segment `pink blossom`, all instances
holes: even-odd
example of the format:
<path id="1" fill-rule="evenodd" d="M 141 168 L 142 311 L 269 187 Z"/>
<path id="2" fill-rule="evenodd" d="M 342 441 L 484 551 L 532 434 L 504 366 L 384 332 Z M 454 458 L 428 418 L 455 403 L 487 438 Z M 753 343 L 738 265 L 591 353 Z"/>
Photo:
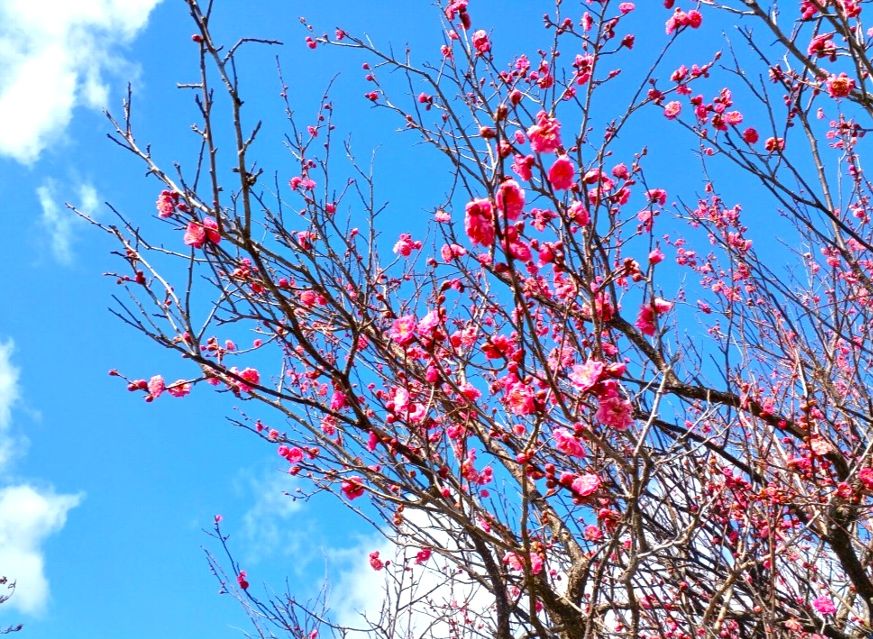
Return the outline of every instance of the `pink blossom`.
<path id="1" fill-rule="evenodd" d="M 832 615 L 837 611 L 836 607 L 832 599 L 826 596 L 820 596 L 812 601 L 813 608 L 822 615 Z"/>
<path id="2" fill-rule="evenodd" d="M 546 153 L 556 151 L 561 144 L 560 137 L 560 123 L 554 118 L 544 111 L 540 111 L 536 117 L 536 124 L 530 127 L 527 131 L 528 136 L 532 150 L 539 153 Z"/>
<path id="3" fill-rule="evenodd" d="M 487 32 L 483 30 L 478 30 L 472 34 L 472 42 L 478 56 L 488 53 L 491 49 L 491 44 Z"/>
<path id="4" fill-rule="evenodd" d="M 865 467 L 860 470 L 858 474 L 858 477 L 865 489 L 869 491 L 873 491 L 873 468 L 869 467 Z"/>
<path id="5" fill-rule="evenodd" d="M 581 393 L 587 392 L 597 384 L 601 377 L 604 371 L 604 366 L 603 362 L 592 359 L 587 359 L 583 364 L 574 366 L 571 372 L 568 376 L 570 380 Z"/>
<path id="6" fill-rule="evenodd" d="M 240 571 L 237 576 L 237 582 L 239 587 L 243 590 L 247 590 L 249 587 L 249 583 L 247 579 L 247 575 L 246 571 Z"/>
<path id="7" fill-rule="evenodd" d="M 342 481 L 341 486 L 341 490 L 348 500 L 353 500 L 363 496 L 365 490 L 362 478 L 358 476 L 352 476 Z"/>
<path id="8" fill-rule="evenodd" d="M 421 565 L 428 561 L 431 556 L 432 552 L 431 548 L 425 547 L 418 551 L 415 559 L 415 563 Z"/>
<path id="9" fill-rule="evenodd" d="M 492 206 L 491 202 L 486 199 L 476 199 L 466 205 L 465 229 L 470 241 L 474 244 L 480 244 L 487 247 L 493 245 L 494 241 L 494 222 Z"/>
<path id="10" fill-rule="evenodd" d="M 507 219 L 514 220 L 522 213 L 525 202 L 525 192 L 514 179 L 508 179 L 503 182 L 498 189 L 496 199 L 498 208 L 503 211 Z"/>
<path id="11" fill-rule="evenodd" d="M 440 209 L 435 212 L 434 216 L 434 220 L 439 223 L 447 223 L 451 221 L 451 215 L 444 210 Z"/>
<path id="12" fill-rule="evenodd" d="M 582 201 L 573 201 L 569 207 L 567 212 L 570 218 L 575 222 L 583 226 L 590 224 L 590 214 L 588 209 Z"/>
<path id="13" fill-rule="evenodd" d="M 593 524 L 585 527 L 584 532 L 584 536 L 586 540 L 596 542 L 603 540 L 603 534 L 599 527 Z"/>
<path id="14" fill-rule="evenodd" d="M 536 409 L 534 394 L 529 385 L 519 381 L 509 386 L 506 393 L 505 400 L 508 408 L 512 414 L 520 416 L 527 415 L 534 413 Z"/>
<path id="15" fill-rule="evenodd" d="M 407 233 L 402 233 L 393 248 L 393 252 L 404 257 L 409 257 L 413 250 L 419 250 L 422 246 L 422 242 L 413 240 L 411 235 Z"/>
<path id="16" fill-rule="evenodd" d="M 302 449 L 298 447 L 288 447 L 283 445 L 278 447 L 278 454 L 288 461 L 289 463 L 296 464 L 301 462 L 304 457 L 304 453 Z"/>
<path id="17" fill-rule="evenodd" d="M 557 428 L 553 433 L 553 437 L 556 443 L 556 447 L 559 451 L 572 457 L 585 457 L 585 452 L 581 442 L 574 436 L 572 432 L 565 428 Z"/>
<path id="18" fill-rule="evenodd" d="M 156 202 L 156 206 L 159 218 L 168 218 L 174 213 L 179 201 L 179 194 L 175 192 L 167 190 L 162 190 Z"/>
<path id="19" fill-rule="evenodd" d="M 625 431 L 633 422 L 631 403 L 624 398 L 617 394 L 611 394 L 600 398 L 598 408 L 595 414 L 595 418 L 604 425 L 619 431 Z"/>
<path id="20" fill-rule="evenodd" d="M 656 333 L 658 315 L 669 311 L 673 305 L 671 302 L 656 297 L 650 304 L 644 304 L 640 309 L 635 325 L 644 335 L 652 336 Z"/>
<path id="21" fill-rule="evenodd" d="M 630 2 L 621 2 L 618 7 L 619 11 L 623 16 L 633 11 L 635 7 L 634 3 Z"/>
<path id="22" fill-rule="evenodd" d="M 385 564 L 380 558 L 380 551 L 377 550 L 369 553 L 369 563 L 373 570 L 379 571 L 383 568 Z"/>
<path id="23" fill-rule="evenodd" d="M 680 114 L 682 106 L 680 102 L 676 101 L 672 101 L 667 103 L 664 107 L 664 114 L 667 119 L 674 119 Z"/>
<path id="24" fill-rule="evenodd" d="M 152 398 L 156 398 L 160 396 L 166 388 L 163 378 L 159 375 L 154 375 L 148 382 L 148 386 L 149 396 Z"/>
<path id="25" fill-rule="evenodd" d="M 551 166 L 548 173 L 548 179 L 553 188 L 557 190 L 565 190 L 571 188 L 576 174 L 576 169 L 573 163 L 567 155 L 560 155 Z"/>
<path id="26" fill-rule="evenodd" d="M 838 98 L 847 97 L 855 89 L 855 81 L 843 72 L 837 76 L 832 74 L 827 78 L 826 85 L 828 93 L 831 97 Z"/>
<path id="27" fill-rule="evenodd" d="M 167 386 L 166 391 L 173 397 L 179 398 L 187 396 L 191 390 L 191 384 L 184 380 L 180 379 Z"/>
<path id="28" fill-rule="evenodd" d="M 194 221 L 188 223 L 183 239 L 184 243 L 195 248 L 201 248 L 205 243 L 219 244 L 221 240 L 221 236 L 218 232 L 218 226 L 216 220 L 211 217 L 205 217 L 202 223 Z"/>
<path id="29" fill-rule="evenodd" d="M 532 155 L 520 156 L 522 155 L 516 155 L 511 166 L 512 170 L 523 180 L 530 181 L 532 176 L 532 168 L 535 162 L 535 157 Z"/>
<path id="30" fill-rule="evenodd" d="M 414 338 L 417 325 L 416 316 L 409 314 L 394 320 L 388 334 L 391 339 L 402 346 L 409 344 Z"/>
<path id="31" fill-rule="evenodd" d="M 598 475 L 591 473 L 586 473 L 575 478 L 572 482 L 571 486 L 574 492 L 578 495 L 584 497 L 591 495 L 599 489 L 602 483 Z"/>

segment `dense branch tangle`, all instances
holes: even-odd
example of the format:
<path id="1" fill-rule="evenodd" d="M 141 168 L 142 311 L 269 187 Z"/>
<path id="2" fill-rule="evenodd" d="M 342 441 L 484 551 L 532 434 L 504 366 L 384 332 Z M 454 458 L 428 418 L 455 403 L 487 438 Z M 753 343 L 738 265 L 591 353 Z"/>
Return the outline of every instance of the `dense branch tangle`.
<path id="1" fill-rule="evenodd" d="M 544 18 L 547 37 L 539 59 L 499 59 L 464 0 L 445 6 L 446 38 L 440 62 L 423 66 L 347 33 L 308 37 L 312 47 L 334 45 L 366 54 L 373 106 L 398 114 L 404 132 L 433 146 L 450 168 L 443 201 L 409 203 L 435 211 L 429 239 L 389 237 L 372 170 L 355 163 L 350 147 L 337 142 L 328 95 L 308 128 L 294 117 L 286 86 L 287 148 L 299 168 L 269 185 L 252 157 L 261 123 L 249 121 L 237 76 L 244 45 L 275 42 L 247 39 L 224 49 L 208 30 L 213 7 L 188 0 L 200 50 L 200 81 L 184 87 L 197 91 L 202 147 L 193 175 L 171 176 L 134 137 L 129 103 L 112 139 L 143 160 L 165 190 L 157 203 L 181 252 L 149 237 L 139 221 L 104 227 L 120 244 L 130 272 L 115 274 L 131 294 L 116 310 L 123 320 L 198 366 L 200 374 L 177 382 L 127 380 L 150 400 L 206 383 L 260 405 L 261 421 L 239 421 L 275 446 L 310 489 L 334 492 L 392 538 L 435 555 L 451 577 L 488 594 L 480 610 L 456 610 L 429 597 L 396 604 L 372 629 L 381 636 L 588 637 L 864 637 L 873 632 L 869 492 L 873 489 L 869 339 L 871 287 L 869 185 L 860 164 L 862 128 L 850 114 L 867 114 L 867 51 L 855 2 L 809 0 L 783 27 L 769 8 L 748 0 L 720 8 L 745 16 L 735 71 L 689 54 L 680 44 L 703 26 L 697 10 L 665 12 L 668 34 L 648 69 L 639 63 L 618 75 L 634 42 L 625 34 L 629 3 L 556 4 Z M 622 137 L 633 121 L 646 117 L 700 142 L 701 196 L 679 195 L 672 216 L 665 192 L 646 178 L 647 149 Z M 785 214 L 779 223 L 796 234 L 780 257 L 795 265 L 793 280 L 772 266 L 772 251 L 756 252 L 743 210 L 719 196 L 718 179 L 727 165 L 758 181 L 775 199 L 752 216 Z M 727 86 L 706 100 L 715 73 L 728 78 L 768 141 L 748 130 Z M 251 608 L 295 637 L 294 605 Z M 755 39 L 756 23 L 787 48 L 796 69 L 771 62 L 782 54 Z M 433 623 L 400 627 L 398 611 L 426 603 Z M 832 111 L 846 105 L 829 129 L 812 117 L 821 104 Z M 756 80 L 742 67 L 763 60 L 774 84 Z M 221 152 L 215 131 L 230 130 L 233 151 Z M 690 58 L 684 71 L 665 67 L 672 54 Z M 790 152 L 806 143 L 814 163 Z M 844 59 L 856 75 L 836 76 Z"/>

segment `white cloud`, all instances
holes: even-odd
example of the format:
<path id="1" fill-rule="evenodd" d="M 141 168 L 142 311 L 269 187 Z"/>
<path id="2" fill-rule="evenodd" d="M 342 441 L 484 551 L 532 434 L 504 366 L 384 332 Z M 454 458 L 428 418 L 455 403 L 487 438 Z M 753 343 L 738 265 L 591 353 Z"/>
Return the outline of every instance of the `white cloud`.
<path id="1" fill-rule="evenodd" d="M 42 210 L 40 221 L 45 231 L 51 253 L 58 262 L 65 265 L 71 264 L 74 258 L 73 247 L 75 228 L 77 224 L 81 223 L 81 219 L 59 202 L 55 195 L 56 187 L 54 181 L 48 180 L 35 190 Z M 77 206 L 82 211 L 93 215 L 97 208 L 99 199 L 95 188 L 89 184 L 81 184 L 79 188 L 79 198 Z"/>
<path id="2" fill-rule="evenodd" d="M 68 511 L 81 502 L 82 496 L 57 494 L 52 488 L 37 488 L 27 483 L 0 488 L 0 574 L 16 582 L 16 594 L 4 605 L 28 614 L 37 614 L 43 610 L 49 598 L 49 585 L 45 573 L 42 546 L 46 538 L 63 528 Z M 9 340 L 0 343 L 0 471 L 7 471 L 8 462 L 16 441 L 10 432 L 13 407 L 20 396 L 18 368 L 11 363 L 15 344 Z"/>
<path id="3" fill-rule="evenodd" d="M 146 24 L 150 13 L 160 0 L 0 0 L 0 121 L 7 124 L 0 128 L 0 153 L 24 163 L 33 163 L 45 149 L 58 140 L 71 120 L 73 110 L 79 103 L 94 108 L 105 108 L 109 92 L 104 76 L 128 65 L 119 54 L 119 49 L 130 42 Z"/>
<path id="4" fill-rule="evenodd" d="M 45 572 L 43 552 L 41 547 L 47 537 L 61 530 L 65 524 L 68 511 L 80 503 L 82 495 L 58 495 L 52 490 L 41 490 L 27 484 L 0 488 L 0 572 L 16 582 L 15 595 L 5 604 L 28 614 L 38 614 L 43 611 L 49 597 L 49 585 Z"/>
<path id="5" fill-rule="evenodd" d="M 286 473 L 273 471 L 257 481 L 246 474 L 247 487 L 255 497 L 253 504 L 242 516 L 242 528 L 240 532 L 243 539 L 247 562 L 254 563 L 269 558 L 273 559 L 279 556 L 304 555 L 300 550 L 307 534 L 297 525 L 288 525 L 301 506 L 301 502 L 292 497 L 297 481 Z"/>
<path id="6" fill-rule="evenodd" d="M 11 357 L 14 346 L 11 341 L 0 342 L 0 471 L 4 470 L 12 454 L 13 442 L 8 432 L 11 423 L 12 407 L 19 398 L 19 370 L 12 364 Z"/>

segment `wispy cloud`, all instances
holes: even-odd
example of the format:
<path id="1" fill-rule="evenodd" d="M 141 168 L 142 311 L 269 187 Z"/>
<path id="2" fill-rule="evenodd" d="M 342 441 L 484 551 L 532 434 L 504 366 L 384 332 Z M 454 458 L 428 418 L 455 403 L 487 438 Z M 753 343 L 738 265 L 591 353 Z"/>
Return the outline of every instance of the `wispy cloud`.
<path id="1" fill-rule="evenodd" d="M 52 488 L 37 487 L 27 482 L 0 488 L 0 575 L 7 576 L 17 584 L 15 594 L 6 605 L 28 614 L 38 614 L 43 610 L 49 600 L 49 586 L 45 571 L 42 546 L 47 538 L 63 528 L 68 512 L 81 502 L 82 495 L 57 494 Z M 7 473 L 14 440 L 11 430 L 14 405 L 20 396 L 19 370 L 12 362 L 14 343 L 10 340 L 0 343 L 0 472 Z"/>
<path id="2" fill-rule="evenodd" d="M 122 56 L 123 47 L 131 42 L 146 24 L 150 13 L 160 0 L 65 0 L 61 2 L 35 2 L 31 0 L 3 0 L 0 4 L 0 122 L 6 123 L 0 130 L 0 153 L 23 163 L 33 163 L 46 148 L 61 138 L 71 119 L 75 107 L 81 105 L 96 108 L 104 108 L 110 95 L 104 76 L 130 66 Z"/>
<path id="3" fill-rule="evenodd" d="M 49 248 L 55 260 L 64 265 L 70 265 L 74 259 L 73 245 L 75 240 L 75 230 L 80 221 L 78 217 L 59 201 L 56 195 L 56 183 L 52 180 L 48 180 L 35 190 L 41 207 L 40 221 Z M 89 184 L 81 184 L 78 189 L 78 199 L 77 206 L 83 211 L 93 215 L 98 205 L 98 196 L 95 188 Z"/>
<path id="4" fill-rule="evenodd" d="M 245 474 L 245 492 L 253 496 L 252 504 L 242 516 L 242 528 L 240 532 L 243 539 L 247 562 L 255 563 L 264 559 L 285 556 L 303 557 L 302 547 L 306 538 L 305 528 L 306 524 L 301 520 L 292 525 L 292 520 L 301 508 L 301 502 L 292 498 L 296 487 L 296 480 L 287 474 L 274 470 L 267 474 L 256 478 Z M 302 567 L 302 560 L 297 566 Z"/>

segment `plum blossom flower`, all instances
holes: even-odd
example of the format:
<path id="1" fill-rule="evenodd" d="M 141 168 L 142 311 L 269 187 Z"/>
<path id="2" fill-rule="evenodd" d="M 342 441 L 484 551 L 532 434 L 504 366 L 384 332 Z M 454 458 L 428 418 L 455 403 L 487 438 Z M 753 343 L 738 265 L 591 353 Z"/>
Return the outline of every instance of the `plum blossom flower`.
<path id="1" fill-rule="evenodd" d="M 185 244 L 198 249 L 203 247 L 205 243 L 219 244 L 221 240 L 216 220 L 211 217 L 207 217 L 201 222 L 191 221 L 187 226 L 183 239 Z"/>
<path id="2" fill-rule="evenodd" d="M 672 101 L 667 103 L 664 107 L 664 114 L 666 118 L 671 120 L 676 118 L 680 114 L 682 106 L 680 102 L 676 101 Z"/>
<path id="3" fill-rule="evenodd" d="M 363 479 L 359 476 L 352 476 L 342 481 L 341 486 L 341 490 L 346 498 L 351 501 L 364 495 L 365 489 L 363 483 Z"/>
<path id="4" fill-rule="evenodd" d="M 553 117 L 544 111 L 540 111 L 536 117 L 536 123 L 527 130 L 527 134 L 530 141 L 531 148 L 534 152 L 543 153 L 553 152 L 561 145 L 560 136 L 560 123 Z"/>
<path id="5" fill-rule="evenodd" d="M 597 491 L 601 487 L 602 483 L 598 475 L 590 473 L 577 476 L 572 482 L 571 487 L 576 494 L 583 497 L 589 496 Z"/>
<path id="6" fill-rule="evenodd" d="M 417 320 L 414 315 L 408 314 L 394 320 L 388 334 L 390 338 L 403 347 L 408 344 L 414 339 L 417 326 Z"/>
<path id="7" fill-rule="evenodd" d="M 191 390 L 191 383 L 187 382 L 184 380 L 180 379 L 167 386 L 166 387 L 166 391 L 173 397 L 179 398 L 187 396 Z"/>
<path id="8" fill-rule="evenodd" d="M 523 210 L 525 202 L 525 192 L 515 179 L 508 179 L 503 182 L 498 189 L 496 199 L 498 208 L 503 211 L 507 219 L 512 220 L 516 220 Z"/>
<path id="9" fill-rule="evenodd" d="M 528 415 L 534 413 L 536 409 L 535 396 L 530 386 L 522 382 L 518 381 L 510 385 L 506 392 L 505 401 L 508 408 L 511 413 L 519 416 Z"/>
<path id="10" fill-rule="evenodd" d="M 843 72 L 838 75 L 831 75 L 827 78 L 826 83 L 827 91 L 830 96 L 834 98 L 838 98 L 847 97 L 855 87 L 855 81 Z"/>
<path id="11" fill-rule="evenodd" d="M 239 586 L 242 590 L 247 590 L 249 587 L 249 583 L 247 579 L 247 575 L 246 571 L 239 571 L 237 578 L 237 582 Z"/>
<path id="12" fill-rule="evenodd" d="M 480 244 L 487 247 L 493 245 L 494 241 L 494 225 L 493 210 L 491 202 L 486 199 L 476 199 L 466 205 L 465 230 L 470 240 L 474 244 Z"/>
<path id="13" fill-rule="evenodd" d="M 377 550 L 369 553 L 369 563 L 373 570 L 378 571 L 382 570 L 385 565 L 380 556 L 380 551 Z"/>
<path id="14" fill-rule="evenodd" d="M 409 257 L 413 250 L 419 250 L 422 246 L 422 241 L 413 240 L 411 235 L 407 233 L 402 233 L 393 248 L 393 252 L 402 256 L 403 257 Z"/>
<path id="15" fill-rule="evenodd" d="M 154 399 L 160 396 L 166 388 L 163 378 L 159 375 L 154 375 L 148 382 L 148 389 L 150 398 Z"/>
<path id="16" fill-rule="evenodd" d="M 567 155 L 560 155 L 551 166 L 548 173 L 548 179 L 553 188 L 557 190 L 566 190 L 572 187 L 576 173 L 576 169 L 573 163 Z"/>
<path id="17" fill-rule="evenodd" d="M 635 325 L 644 335 L 651 336 L 655 334 L 657 326 L 657 317 L 662 314 L 672 309 L 673 303 L 661 298 L 655 298 L 651 303 L 643 305 L 640 309 Z"/>
<path id="18" fill-rule="evenodd" d="M 836 613 L 837 609 L 832 599 L 826 596 L 820 596 L 812 601 L 813 608 L 822 615 L 830 615 Z"/>
<path id="19" fill-rule="evenodd" d="M 553 437 L 556 443 L 556 447 L 559 451 L 572 457 L 585 457 L 585 452 L 581 442 L 567 428 L 557 428 L 553 433 Z"/>
<path id="20" fill-rule="evenodd" d="M 491 44 L 487 32 L 483 30 L 478 30 L 472 34 L 472 42 L 478 56 L 488 53 L 491 49 Z"/>
<path id="21" fill-rule="evenodd" d="M 574 366 L 568 377 L 573 384 L 581 393 L 585 393 L 595 386 L 601 378 L 605 368 L 603 362 L 592 359 L 587 359 L 583 364 Z"/>
<path id="22" fill-rule="evenodd" d="M 160 218 L 167 218 L 173 215 L 179 203 L 180 194 L 176 192 L 167 190 L 162 190 L 156 202 L 157 213 Z"/>

